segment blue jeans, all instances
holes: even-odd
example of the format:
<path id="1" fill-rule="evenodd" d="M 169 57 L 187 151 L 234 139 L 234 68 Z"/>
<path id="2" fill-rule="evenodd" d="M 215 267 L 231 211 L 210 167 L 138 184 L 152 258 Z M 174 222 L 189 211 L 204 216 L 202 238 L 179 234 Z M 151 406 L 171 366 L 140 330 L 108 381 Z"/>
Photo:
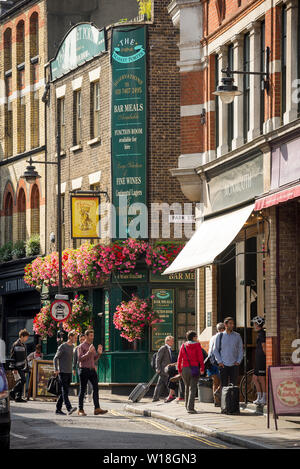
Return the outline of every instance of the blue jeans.
<path id="1" fill-rule="evenodd" d="M 72 374 L 70 373 L 59 373 L 60 391 L 56 405 L 56 410 L 61 412 L 63 403 L 64 403 L 66 407 L 68 412 L 71 410 L 72 406 L 69 400 L 69 388 L 72 378 Z"/>

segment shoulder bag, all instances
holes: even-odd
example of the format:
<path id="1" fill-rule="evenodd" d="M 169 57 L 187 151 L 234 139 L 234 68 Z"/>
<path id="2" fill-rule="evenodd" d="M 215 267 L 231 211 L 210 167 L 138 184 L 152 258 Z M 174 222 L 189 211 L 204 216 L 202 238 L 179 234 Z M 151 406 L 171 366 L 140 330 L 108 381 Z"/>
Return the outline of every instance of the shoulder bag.
<path id="1" fill-rule="evenodd" d="M 189 365 L 189 366 L 191 370 L 192 377 L 199 377 L 200 375 L 200 368 L 199 370 L 200 365 L 196 366 L 192 366 L 189 359 L 185 345 L 184 344 L 184 349 L 186 354 Z"/>

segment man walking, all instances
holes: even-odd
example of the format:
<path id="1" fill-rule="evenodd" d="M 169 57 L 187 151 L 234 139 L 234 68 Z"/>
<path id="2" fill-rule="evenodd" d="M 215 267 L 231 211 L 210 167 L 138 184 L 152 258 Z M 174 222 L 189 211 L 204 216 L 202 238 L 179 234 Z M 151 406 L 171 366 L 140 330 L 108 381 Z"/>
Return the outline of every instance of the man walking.
<path id="1" fill-rule="evenodd" d="M 10 398 L 15 400 L 15 402 L 23 403 L 28 402 L 22 398 L 23 389 L 26 382 L 25 374 L 28 370 L 27 356 L 27 352 L 26 343 L 29 337 L 29 333 L 26 329 L 22 329 L 24 330 L 19 331 L 19 339 L 13 343 L 11 351 L 11 358 L 13 359 L 14 375 L 20 374 L 19 375 L 20 378 L 10 393 Z"/>
<path id="2" fill-rule="evenodd" d="M 209 344 L 209 350 L 208 354 L 209 360 L 213 363 L 212 367 L 207 371 L 207 376 L 212 378 L 213 382 L 213 390 L 214 402 L 215 406 L 220 406 L 220 374 L 219 370 L 213 351 L 218 333 L 225 331 L 225 326 L 223 322 L 219 322 L 216 327 L 217 333 L 211 337 Z"/>
<path id="3" fill-rule="evenodd" d="M 66 415 L 62 410 L 63 402 L 65 405 L 69 416 L 78 409 L 72 406 L 69 399 L 69 387 L 71 383 L 72 375 L 73 351 L 74 345 L 76 341 L 77 337 L 76 333 L 72 331 L 68 333 L 68 341 L 61 344 L 58 348 L 55 356 L 53 361 L 54 363 L 55 375 L 59 376 L 60 388 L 60 393 L 56 405 L 56 415 Z"/>
<path id="4" fill-rule="evenodd" d="M 218 334 L 217 335 L 213 349 L 213 353 L 219 366 L 220 371 L 221 387 L 227 386 L 230 383 L 236 386 L 237 385 L 239 370 L 239 366 L 243 358 L 243 343 L 240 334 L 233 331 L 235 323 L 233 317 L 227 317 L 224 321 L 225 331 Z"/>
<path id="5" fill-rule="evenodd" d="M 165 344 L 158 350 L 156 360 L 156 371 L 159 375 L 158 381 L 155 388 L 152 402 L 160 401 L 159 400 L 160 395 L 164 387 L 168 388 L 169 373 L 164 370 L 167 366 L 173 363 L 172 352 L 172 347 L 174 344 L 174 337 L 168 335 L 165 339 Z M 176 398 L 174 390 L 173 389 L 166 401 L 169 402 Z"/>
<path id="6" fill-rule="evenodd" d="M 101 356 L 103 349 L 102 345 L 98 345 L 97 353 L 93 344 L 94 336 L 94 331 L 90 329 L 85 332 L 85 341 L 77 347 L 78 361 L 79 365 L 78 370 L 80 382 L 79 401 L 79 407 L 78 416 L 86 416 L 83 406 L 84 404 L 84 398 L 86 391 L 88 381 L 90 381 L 93 387 L 94 415 L 102 415 L 108 412 L 100 408 L 98 390 L 98 378 L 95 366 Z"/>
<path id="7" fill-rule="evenodd" d="M 76 374 L 78 371 L 78 355 L 77 350 L 80 344 L 82 344 L 85 340 L 85 334 L 83 333 L 82 332 L 79 336 L 79 345 L 75 347 L 73 355 L 73 375 L 76 376 Z M 93 387 L 92 386 L 89 380 L 88 382 L 87 389 L 88 401 L 91 402 L 92 400 Z"/>

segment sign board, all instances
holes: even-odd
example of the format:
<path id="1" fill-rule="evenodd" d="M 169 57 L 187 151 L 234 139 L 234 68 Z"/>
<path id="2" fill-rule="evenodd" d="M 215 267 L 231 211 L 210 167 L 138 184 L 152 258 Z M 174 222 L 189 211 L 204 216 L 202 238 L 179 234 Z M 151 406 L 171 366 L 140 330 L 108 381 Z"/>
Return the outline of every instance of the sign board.
<path id="1" fill-rule="evenodd" d="M 195 279 L 195 271 L 186 271 L 188 272 L 183 272 L 167 274 L 168 275 L 162 275 L 158 272 L 154 273 L 150 271 L 150 281 L 153 282 L 162 282 L 166 283 L 166 282 L 170 283 L 174 282 L 178 283 L 179 282 L 183 282 L 187 283 L 189 282 L 194 283 Z"/>
<path id="2" fill-rule="evenodd" d="M 139 212 L 141 205 L 133 207 L 135 213 L 130 213 L 129 207 L 136 203 L 146 205 L 147 201 L 146 183 L 147 169 L 147 114 L 146 55 L 146 27 L 124 27 L 113 29 L 112 38 L 112 54 L 111 58 L 112 68 L 112 106 L 111 111 L 112 155 L 112 181 L 113 203 L 117 215 L 116 238 L 126 238 L 130 235 L 128 227 L 133 218 L 146 217 L 145 210 Z M 141 220 L 140 226 L 145 226 Z"/>
<path id="3" fill-rule="evenodd" d="M 272 366 L 268 368 L 268 429 L 269 427 L 270 403 L 272 403 L 274 417 L 276 430 L 277 430 L 277 420 L 278 416 L 300 416 L 300 365 L 294 365 L 288 366 L 279 366 L 278 367 Z"/>
<path id="4" fill-rule="evenodd" d="M 47 384 L 49 379 L 54 373 L 54 366 L 53 361 L 49 360 L 33 360 L 32 377 L 32 399 L 41 398 L 56 398 L 53 394 L 48 393 L 47 388 Z"/>
<path id="5" fill-rule="evenodd" d="M 104 309 L 105 329 L 105 351 L 109 351 L 110 349 L 110 308 L 109 295 L 109 291 L 105 291 L 105 302 Z"/>
<path id="6" fill-rule="evenodd" d="M 69 302 L 62 300 L 55 300 L 51 305 L 50 310 L 50 314 L 53 320 L 60 322 L 64 321 L 68 318 L 71 313 L 71 306 Z"/>
<path id="7" fill-rule="evenodd" d="M 67 34 L 63 40 L 58 50 L 55 58 L 51 62 L 51 77 L 52 81 L 57 79 L 86 62 L 90 60 L 94 57 L 106 51 L 106 37 L 104 29 L 99 30 L 90 23 L 80 23 L 72 28 Z"/>
<path id="8" fill-rule="evenodd" d="M 71 198 L 71 235 L 72 239 L 93 239 L 101 237 L 100 232 L 100 196 L 94 196 L 72 195 Z"/>
<path id="9" fill-rule="evenodd" d="M 152 329 L 152 350 L 158 350 L 161 346 L 165 344 L 165 337 L 169 335 L 174 336 L 174 289 L 153 289 L 152 294 L 154 297 L 152 301 L 153 307 L 155 311 L 159 314 L 159 318 L 164 321 L 155 325 L 155 330 Z"/>
<path id="10" fill-rule="evenodd" d="M 120 283 L 118 282 L 124 283 L 131 284 L 147 282 L 148 277 L 147 272 L 146 270 L 141 270 L 137 271 L 131 272 L 126 273 L 120 272 L 115 273 L 112 277 L 112 282 L 115 283 Z"/>
<path id="11" fill-rule="evenodd" d="M 209 188 L 209 195 L 212 212 L 219 211 L 236 205 L 249 200 L 263 193 L 264 189 L 263 174 L 263 155 L 259 154 L 245 162 L 234 167 L 223 171 L 222 173 L 212 177 L 208 184 Z"/>

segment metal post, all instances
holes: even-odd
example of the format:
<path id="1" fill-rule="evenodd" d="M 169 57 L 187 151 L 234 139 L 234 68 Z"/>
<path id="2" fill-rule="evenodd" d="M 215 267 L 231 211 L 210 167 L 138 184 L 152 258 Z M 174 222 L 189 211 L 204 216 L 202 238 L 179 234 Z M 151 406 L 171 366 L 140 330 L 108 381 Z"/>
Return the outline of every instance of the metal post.
<path id="1" fill-rule="evenodd" d="M 248 399 L 247 392 L 247 292 L 246 271 L 246 229 L 245 227 L 244 234 L 244 366 L 245 388 L 245 406 L 247 406 Z"/>
<path id="2" fill-rule="evenodd" d="M 59 120 L 58 122 L 56 142 L 57 152 L 57 182 L 58 186 L 57 193 L 57 239 L 58 261 L 59 276 L 58 291 L 59 296 L 63 293 L 62 270 L 62 237 L 61 214 L 61 159 L 60 155 L 61 151 L 60 126 Z M 63 332 L 62 321 L 59 324 L 59 337 L 61 344 L 63 340 Z"/>

